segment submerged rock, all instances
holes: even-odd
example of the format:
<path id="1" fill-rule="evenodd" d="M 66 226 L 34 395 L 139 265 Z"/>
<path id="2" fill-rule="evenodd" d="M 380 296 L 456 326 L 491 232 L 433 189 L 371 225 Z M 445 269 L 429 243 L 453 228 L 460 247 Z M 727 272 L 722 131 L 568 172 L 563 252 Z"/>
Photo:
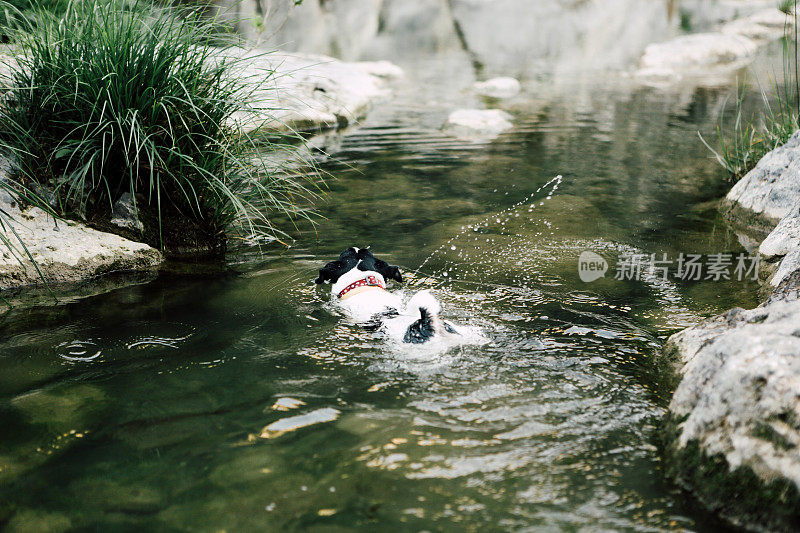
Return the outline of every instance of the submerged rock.
<path id="1" fill-rule="evenodd" d="M 667 471 L 685 488 L 694 493 L 707 508 L 714 510 L 735 524 L 751 529 L 796 531 L 800 525 L 800 337 L 800 301 L 775 300 L 753 310 L 733 309 L 670 337 L 666 350 L 678 367 L 681 380 L 670 403 L 665 444 Z"/>
<path id="2" fill-rule="evenodd" d="M 493 137 L 513 127 L 511 122 L 512 116 L 504 111 L 495 109 L 486 110 L 472 109 L 459 109 L 450 114 L 445 125 L 445 130 L 458 136 L 465 137 Z"/>
<path id="3" fill-rule="evenodd" d="M 67 515 L 56 512 L 52 512 L 36 509 L 24 509 L 17 512 L 8 523 L 4 531 L 11 533 L 56 533 L 68 531 L 72 529 L 72 523 L 70 519 Z"/>
<path id="4" fill-rule="evenodd" d="M 473 85 L 475 92 L 482 95 L 497 98 L 508 98 L 517 95 L 521 89 L 520 83 L 517 79 L 509 77 L 497 77 L 482 82 L 478 82 Z"/>

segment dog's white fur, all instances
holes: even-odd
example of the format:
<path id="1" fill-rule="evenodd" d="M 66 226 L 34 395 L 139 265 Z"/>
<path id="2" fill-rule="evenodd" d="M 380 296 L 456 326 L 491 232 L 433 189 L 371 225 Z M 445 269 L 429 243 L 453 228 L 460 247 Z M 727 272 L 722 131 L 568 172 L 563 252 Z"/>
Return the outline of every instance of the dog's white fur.
<path id="1" fill-rule="evenodd" d="M 349 285 L 369 276 L 377 277 L 385 287 L 385 280 L 380 273 L 372 271 L 362 271 L 357 268 L 353 268 L 341 276 L 331 287 L 332 300 L 336 301 L 340 308 L 357 323 L 371 323 L 378 317 L 381 321 L 382 329 L 396 340 L 401 341 L 408 327 L 420 318 L 421 309 L 425 310 L 431 318 L 434 328 L 435 336 L 448 336 L 454 334 L 446 331 L 444 323 L 439 316 L 441 305 L 429 291 L 425 290 L 418 292 L 404 305 L 401 296 L 378 287 L 371 287 L 367 290 L 339 299 L 338 294 Z M 397 312 L 397 316 L 385 317 L 386 313 L 393 310 Z"/>

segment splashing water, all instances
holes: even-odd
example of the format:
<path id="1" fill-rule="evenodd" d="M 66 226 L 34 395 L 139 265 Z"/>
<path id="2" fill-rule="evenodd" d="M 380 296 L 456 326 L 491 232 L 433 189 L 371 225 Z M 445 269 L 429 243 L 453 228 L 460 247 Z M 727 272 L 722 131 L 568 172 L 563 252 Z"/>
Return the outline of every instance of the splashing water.
<path id="1" fill-rule="evenodd" d="M 431 279 L 444 278 L 439 280 L 438 286 L 448 283 L 465 282 L 484 282 L 488 276 L 495 274 L 505 274 L 510 260 L 511 264 L 518 263 L 531 248 L 531 238 L 544 236 L 544 231 L 531 232 L 530 229 L 541 223 L 549 229 L 552 225 L 549 221 L 525 214 L 534 212 L 537 206 L 536 199 L 543 189 L 547 191 L 544 200 L 539 201 L 538 206 L 544 205 L 544 201 L 551 200 L 563 181 L 563 175 L 556 175 L 522 200 L 496 213 L 491 214 L 478 222 L 464 225 L 456 234 L 437 248 L 423 261 L 415 272 L 422 276 L 411 279 L 411 286 L 429 283 Z M 431 261 L 443 264 L 430 274 L 424 274 L 423 270 Z M 515 280 L 517 285 L 527 285 L 522 277 L 530 269 L 524 269 Z M 509 242 L 508 237 L 514 238 Z"/>

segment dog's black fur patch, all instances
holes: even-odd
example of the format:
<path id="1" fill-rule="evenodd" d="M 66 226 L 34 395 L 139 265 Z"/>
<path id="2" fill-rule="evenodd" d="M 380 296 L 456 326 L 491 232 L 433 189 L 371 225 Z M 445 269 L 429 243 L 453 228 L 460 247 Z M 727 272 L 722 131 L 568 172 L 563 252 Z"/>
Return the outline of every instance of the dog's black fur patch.
<path id="1" fill-rule="evenodd" d="M 364 248 L 356 250 L 353 246 L 345 250 L 340 254 L 339 259 L 328 263 L 319 271 L 319 276 L 314 282 L 320 284 L 325 282 L 336 283 L 341 276 L 356 267 L 362 271 L 372 271 L 380 273 L 387 280 L 392 279 L 402 283 L 403 279 L 399 267 L 391 265 L 382 260 L 375 258 L 370 250 Z"/>
<path id="2" fill-rule="evenodd" d="M 424 307 L 419 307 L 420 319 L 417 320 L 409 326 L 404 336 L 403 341 L 405 343 L 421 344 L 427 342 L 435 333 L 432 317 Z"/>

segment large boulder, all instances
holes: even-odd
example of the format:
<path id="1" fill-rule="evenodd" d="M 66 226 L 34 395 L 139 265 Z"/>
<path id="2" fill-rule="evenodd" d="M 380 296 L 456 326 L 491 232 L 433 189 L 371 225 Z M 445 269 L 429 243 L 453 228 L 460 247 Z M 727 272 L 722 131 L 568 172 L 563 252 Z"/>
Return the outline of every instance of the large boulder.
<path id="1" fill-rule="evenodd" d="M 766 287 L 770 289 L 777 287 L 794 272 L 800 269 L 800 132 L 795 132 L 785 144 L 767 153 L 748 174 L 735 184 L 722 202 L 721 209 L 725 217 L 739 230 L 764 239 L 757 250 L 763 261 L 762 271 L 768 280 Z"/>
<path id="2" fill-rule="evenodd" d="M 774 298 L 764 305 L 752 310 L 733 309 L 670 337 L 665 351 L 677 366 L 681 380 L 670 402 L 665 434 L 665 460 L 668 473 L 707 507 L 735 524 L 752 530 L 795 531 L 800 529 L 800 331 L 800 302 L 795 298 Z"/>
<path id="3" fill-rule="evenodd" d="M 399 67 L 386 61 L 368 62 L 346 62 L 326 56 L 277 52 L 266 53 L 260 50 L 231 49 L 219 52 L 216 57 L 233 57 L 236 61 L 235 73 L 244 80 L 254 82 L 259 88 L 251 95 L 253 112 L 243 112 L 233 117 L 235 123 L 244 130 L 262 129 L 272 131 L 300 131 L 330 129 L 352 124 L 364 116 L 375 101 L 387 97 L 390 93 L 387 81 L 402 76 L 403 72 Z"/>

